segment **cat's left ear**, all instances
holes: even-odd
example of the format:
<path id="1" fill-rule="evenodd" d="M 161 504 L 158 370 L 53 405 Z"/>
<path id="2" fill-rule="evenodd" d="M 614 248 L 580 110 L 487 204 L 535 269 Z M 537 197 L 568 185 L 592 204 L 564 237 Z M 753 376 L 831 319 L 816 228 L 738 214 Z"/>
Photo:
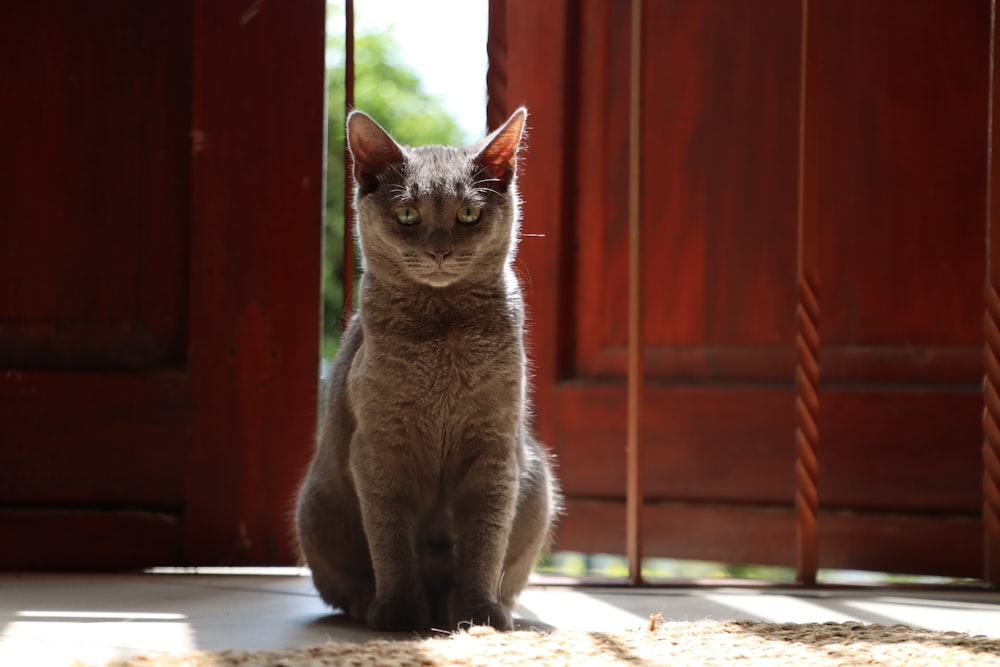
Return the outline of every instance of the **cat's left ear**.
<path id="1" fill-rule="evenodd" d="M 504 190 L 511 182 L 516 172 L 517 160 L 517 153 L 522 141 L 527 114 L 526 107 L 520 107 L 511 116 L 504 125 L 494 132 L 487 140 L 486 146 L 479 152 L 474 161 L 482 169 L 482 173 L 489 179 L 493 179 L 495 185 L 501 186 L 492 189 Z"/>
<path id="2" fill-rule="evenodd" d="M 382 127 L 370 117 L 362 112 L 355 110 L 350 113 L 347 119 L 347 131 L 346 136 L 348 148 L 353 158 L 353 173 L 362 195 L 377 189 L 380 175 L 392 166 L 401 164 L 405 159 L 401 148 Z"/>

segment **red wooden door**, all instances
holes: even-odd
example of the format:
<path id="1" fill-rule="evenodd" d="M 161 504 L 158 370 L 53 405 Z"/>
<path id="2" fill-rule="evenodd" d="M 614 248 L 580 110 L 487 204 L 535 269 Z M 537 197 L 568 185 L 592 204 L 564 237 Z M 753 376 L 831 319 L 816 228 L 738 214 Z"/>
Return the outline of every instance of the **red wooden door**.
<path id="1" fill-rule="evenodd" d="M 6 64 L 2 132 L 4 178 L 0 180 L 0 523 L 2 568 L 110 568 L 152 565 L 294 562 L 286 520 L 296 479 L 308 457 L 314 422 L 318 337 L 324 38 L 322 1 L 278 4 L 160 0 L 153 2 L 50 0 L 25 4 L 0 26 L 0 58 Z"/>
<path id="2" fill-rule="evenodd" d="M 794 563 L 796 262 L 800 219 L 818 239 L 820 299 L 820 565 L 974 576 L 982 574 L 981 360 L 989 68 L 989 3 L 925 0 L 909 4 L 811 0 L 804 55 L 802 0 L 662 1 L 643 3 L 642 156 L 646 389 L 643 419 L 645 502 L 643 516 L 646 554 L 751 563 Z M 601 0 L 543 3 L 501 1 L 506 57 L 494 57 L 493 102 L 529 105 L 531 134 L 521 187 L 526 209 L 521 255 L 531 306 L 539 431 L 558 455 L 569 508 L 558 535 L 560 549 L 625 552 L 625 494 L 629 4 Z"/>

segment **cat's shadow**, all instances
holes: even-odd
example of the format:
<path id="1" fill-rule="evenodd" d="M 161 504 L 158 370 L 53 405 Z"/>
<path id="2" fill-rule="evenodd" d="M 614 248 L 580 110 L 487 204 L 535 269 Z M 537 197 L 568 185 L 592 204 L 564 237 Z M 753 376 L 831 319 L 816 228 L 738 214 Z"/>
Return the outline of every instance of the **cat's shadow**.
<path id="1" fill-rule="evenodd" d="M 314 619 L 308 623 L 309 628 L 325 632 L 330 640 L 359 642 L 377 639 L 404 640 L 446 636 L 453 633 L 449 630 L 432 630 L 424 632 L 409 631 L 405 632 L 387 632 L 370 630 L 364 624 L 352 619 L 346 614 L 339 612 L 334 612 Z M 555 627 L 537 620 L 514 617 L 514 631 L 530 631 L 542 633 L 557 630 Z"/>

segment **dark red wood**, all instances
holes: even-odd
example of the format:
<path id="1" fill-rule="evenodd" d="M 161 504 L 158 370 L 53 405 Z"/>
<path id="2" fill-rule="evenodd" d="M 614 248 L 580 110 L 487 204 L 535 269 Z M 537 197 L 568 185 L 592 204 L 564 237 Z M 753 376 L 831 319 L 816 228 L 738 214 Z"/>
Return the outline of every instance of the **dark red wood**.
<path id="1" fill-rule="evenodd" d="M 892 513 L 861 514 L 821 510 L 819 520 L 820 566 L 826 568 L 849 568 L 973 578 L 980 576 L 982 540 L 981 522 L 976 516 L 909 516 Z M 795 564 L 794 514 L 792 508 L 738 505 L 712 505 L 692 506 L 649 502 L 645 509 L 645 520 L 649 528 L 646 544 L 649 553 L 729 563 L 768 564 L 791 566 Z M 560 548 L 587 552 L 614 553 L 624 536 L 625 506 L 620 502 L 570 499 L 559 529 Z M 928 534 L 948 544 L 947 550 L 928 549 Z M 604 530 L 594 532 L 594 525 L 607 526 Z"/>
<path id="2" fill-rule="evenodd" d="M 508 77 L 507 98 L 509 104 L 526 104 L 529 110 L 527 148 L 519 162 L 518 186 L 522 199 L 522 239 L 519 246 L 516 267 L 524 289 L 528 312 L 528 346 L 533 368 L 533 396 L 536 408 L 534 424 L 542 440 L 551 444 L 554 436 L 552 414 L 554 386 L 560 374 L 561 346 L 566 339 L 558 327 L 567 325 L 560 317 L 569 285 L 562 260 L 567 256 L 566 245 L 571 241 L 564 233 L 565 194 L 563 190 L 569 171 L 576 166 L 574 162 L 566 162 L 576 117 L 567 107 L 573 87 L 568 83 L 571 60 L 567 46 L 577 9 L 575 3 L 559 0 L 544 2 L 507 1 L 508 49 Z"/>
<path id="3" fill-rule="evenodd" d="M 645 549 L 648 556 L 665 555 L 678 558 L 692 558 L 725 562 L 764 563 L 791 565 L 793 561 L 793 538 L 794 522 L 791 507 L 696 506 L 678 505 L 650 502 L 644 507 Z M 571 498 L 567 503 L 567 510 L 559 525 L 559 549 L 591 553 L 620 553 L 621 543 L 625 538 L 625 507 L 623 502 Z M 595 531 L 593 526 L 603 526 L 603 530 Z"/>
<path id="4" fill-rule="evenodd" d="M 176 513 L 183 504 L 183 449 L 190 412 L 188 379 L 175 371 L 144 374 L 54 373 L 11 370 L 0 372 L 0 450 L 4 453 L 0 470 L 0 502 L 16 506 L 100 506 L 155 507 Z"/>
<path id="5" fill-rule="evenodd" d="M 344 165 L 343 245 L 342 299 L 341 326 L 345 330 L 352 315 L 355 285 L 356 252 L 354 234 L 354 194 L 353 165 L 349 147 L 345 140 L 343 153 Z M 345 77 L 344 81 L 345 99 L 345 118 L 354 108 L 355 68 L 354 47 L 355 39 L 354 0 L 345 0 Z"/>
<path id="6" fill-rule="evenodd" d="M 791 504 L 793 491 L 792 453 L 788 440 L 792 427 L 790 408 L 793 396 L 791 388 L 665 386 L 653 383 L 646 386 L 643 427 L 645 496 L 650 499 L 702 502 L 746 501 L 773 504 Z M 562 383 L 557 390 L 556 437 L 553 442 L 560 457 L 560 473 L 565 490 L 570 496 L 625 498 L 625 467 L 624 456 L 626 400 L 622 387 L 603 383 Z"/>
<path id="7" fill-rule="evenodd" d="M 818 221 L 822 233 L 821 282 L 824 286 L 824 346 L 909 349 L 916 365 L 925 354 L 925 346 L 961 346 L 977 349 L 981 344 L 981 287 L 984 275 L 982 237 L 986 196 L 987 114 L 989 77 L 989 1 L 954 3 L 943 0 L 917 0 L 902 11 L 888 3 L 871 3 L 864 0 L 825 0 L 809 3 L 818 39 L 811 34 L 810 60 L 819 74 L 811 85 L 809 117 L 817 136 L 809 151 L 815 153 Z M 980 373 L 960 379 L 978 384 Z"/>
<path id="8" fill-rule="evenodd" d="M 919 514 L 838 512 L 827 514 L 821 510 L 819 525 L 820 567 L 935 575 L 949 577 L 975 578 L 981 576 L 982 530 L 980 517 L 965 515 L 951 516 L 942 514 L 933 516 Z M 930 541 L 941 547 L 928 548 Z"/>
<path id="9" fill-rule="evenodd" d="M 825 344 L 820 352 L 824 381 L 916 383 L 965 383 L 982 371 L 982 353 L 977 348 L 965 345 L 933 344 L 917 346 L 857 345 L 831 347 Z M 652 376 L 685 382 L 752 381 L 787 382 L 788 368 L 795 365 L 795 348 L 790 345 L 727 345 L 692 346 L 647 346 L 645 353 L 646 368 Z M 587 357 L 587 376 L 610 379 L 620 376 L 626 366 L 627 346 L 608 345 L 595 352 L 593 357 Z"/>
<path id="10" fill-rule="evenodd" d="M 809 71 L 806 125 L 807 185 L 820 235 L 824 349 L 869 348 L 875 360 L 881 350 L 909 351 L 915 373 L 931 348 L 978 348 L 981 304 L 974 294 L 983 281 L 981 238 L 985 216 L 989 42 L 989 3 L 923 0 L 909 4 L 903 13 L 885 4 L 851 0 L 810 0 Z M 977 393 L 981 373 L 955 373 L 950 387 L 931 384 L 873 385 L 870 369 L 863 380 L 846 373 L 840 378 L 845 390 L 821 391 L 824 413 L 824 462 L 821 488 L 824 501 L 839 507 L 866 507 L 943 512 L 977 503 L 972 462 L 981 439 L 967 399 Z M 887 533 L 854 547 L 859 563 L 869 551 L 897 549 L 899 538 Z M 926 559 L 945 558 L 945 547 Z M 834 414 L 854 414 L 853 424 Z M 961 555 L 976 559 L 978 549 Z"/>
<path id="11" fill-rule="evenodd" d="M 992 56 L 990 66 L 990 160 L 988 164 L 989 186 L 986 234 L 986 273 L 984 331 L 984 380 L 983 385 L 984 407 L 982 420 L 984 437 L 982 447 L 983 473 L 983 506 L 984 558 L 983 579 L 992 586 L 1000 586 L 1000 163 L 996 137 L 1000 127 L 1000 109 L 998 97 L 1000 90 L 1000 75 L 996 66 L 997 49 L 996 40 L 996 4 L 992 2 L 990 19 Z"/>
<path id="12" fill-rule="evenodd" d="M 973 514 L 980 509 L 978 413 L 982 406 L 976 390 L 943 394 L 922 392 L 864 391 L 828 388 L 824 390 L 824 505 L 847 509 L 897 509 L 921 513 L 938 511 Z M 794 492 L 792 472 L 794 452 L 787 442 L 792 428 L 793 389 L 761 386 L 666 386 L 655 384 L 646 387 L 644 439 L 647 455 L 644 459 L 645 491 L 647 498 L 685 502 L 740 502 L 791 505 Z M 564 487 L 570 495 L 613 498 L 625 497 L 625 463 L 622 449 L 608 444 L 625 442 L 625 393 L 613 385 L 580 382 L 562 385 L 557 389 L 556 450 L 564 454 L 560 470 Z"/>
<path id="13" fill-rule="evenodd" d="M 0 569 L 29 570 L 117 570 L 180 564 L 181 524 L 179 517 L 173 513 L 144 511 L 36 509 L 32 510 L 0 509 L 0 532 L 4 537 L 5 548 L 0 551 Z"/>
<path id="14" fill-rule="evenodd" d="M 795 440 L 796 577 L 799 582 L 814 585 L 818 572 L 818 548 L 817 519 L 820 503 L 818 484 L 820 469 L 818 452 L 820 439 L 819 422 L 820 341 L 819 332 L 820 303 L 819 262 L 820 257 L 816 173 L 813 126 L 810 120 L 812 82 L 822 74 L 809 59 L 810 33 L 823 28 L 810 25 L 809 0 L 803 0 L 801 39 L 799 150 L 799 169 L 797 247 L 796 361 Z"/>
<path id="15" fill-rule="evenodd" d="M 184 517 L 184 560 L 190 564 L 286 564 L 295 562 L 289 519 L 295 488 L 311 453 L 316 423 L 323 148 L 324 3 L 246 3 L 233 0 L 198 1 L 195 14 L 194 131 L 204 147 L 195 153 L 192 263 L 190 375 L 194 414 L 187 454 Z"/>
<path id="16" fill-rule="evenodd" d="M 106 1 L 99 8 L 63 0 L 43 0 L 20 8 L 0 24 L 0 56 L 8 64 L 0 136 L 8 176 L 0 181 L 0 462 L 0 531 L 5 537 L 0 567 L 106 568 L 179 562 L 185 440 L 190 423 L 189 385 L 185 376 L 190 219 L 191 3 Z"/>
<path id="17" fill-rule="evenodd" d="M 66 0 L 44 0 L 24 5 L 0 30 L 0 58 L 17 66 L 6 67 L 4 111 L 0 131 L 8 177 L 0 179 L 0 363 L 0 367 L 66 370 L 179 368 L 184 358 L 186 256 L 188 239 L 190 95 L 190 6 L 181 2 L 132 3 L 125 0 L 103 3 L 101 11 Z"/>
<path id="18" fill-rule="evenodd" d="M 313 445 L 319 346 L 320 229 L 322 208 L 324 3 L 255 3 L 155 0 L 142 3 L 112 1 L 85 7 L 67 0 L 42 0 L 14 13 L 0 27 L 0 56 L 17 65 L 5 80 L 6 99 L 0 133 L 11 172 L 0 184 L 0 459 L 0 531 L 5 537 L 1 567 L 109 568 L 172 564 L 288 564 L 296 561 L 288 519 L 295 488 Z"/>
<path id="19" fill-rule="evenodd" d="M 657 555 L 794 557 L 794 399 L 796 271 L 797 222 L 800 190 L 817 247 L 802 304 L 808 311 L 818 286 L 823 285 L 823 345 L 804 327 L 813 390 L 821 368 L 824 384 L 810 404 L 823 406 L 823 507 L 817 516 L 818 564 L 970 572 L 983 539 L 969 534 L 982 508 L 979 424 L 981 245 L 986 196 L 989 3 L 916 0 L 903 12 L 890 2 L 810 0 L 809 65 L 802 84 L 802 1 L 665 0 L 648 4 L 644 30 L 657 36 L 644 51 L 643 200 L 645 391 L 643 428 L 645 500 L 676 508 L 676 520 L 659 526 L 645 513 L 645 551 Z M 625 519 L 575 517 L 581 502 L 612 500 L 625 512 L 628 229 L 628 4 L 599 0 L 555 4 L 507 1 L 508 101 L 532 108 L 532 134 L 521 178 L 526 232 L 546 234 L 522 241 L 520 258 L 532 314 L 538 430 L 557 453 L 570 508 L 557 544 L 595 550 L 622 544 Z M 769 523 L 753 547 L 733 547 L 744 511 L 784 512 L 781 529 Z M 939 531 L 954 541 L 911 556 L 919 534 Z M 682 524 L 719 504 L 733 507 L 700 531 Z M 801 128 L 803 84 L 809 94 Z"/>
<path id="20" fill-rule="evenodd" d="M 649 376 L 682 379 L 686 372 L 663 361 L 693 362 L 692 379 L 727 379 L 726 357 L 736 356 L 759 369 L 763 352 L 775 379 L 787 380 L 793 352 L 787 333 L 795 326 L 786 304 L 794 302 L 795 230 L 796 215 L 799 19 L 798 2 L 728 2 L 716 3 L 656 2 L 649 5 L 646 23 L 658 33 L 647 48 L 644 135 L 647 146 L 643 171 L 647 186 L 643 204 L 648 230 L 644 245 L 654 260 L 647 262 L 645 283 L 648 299 L 645 335 Z M 577 266 L 586 268 L 576 276 L 577 332 L 575 363 L 578 373 L 599 377 L 623 377 L 625 358 L 619 351 L 615 367 L 606 358 L 625 347 L 626 208 L 626 148 L 627 16 L 624 4 L 593 2 L 584 15 L 584 34 L 599 40 L 580 48 L 580 156 L 578 165 Z"/>
<path id="21" fill-rule="evenodd" d="M 948 512 L 974 514 L 981 505 L 981 491 L 979 487 L 981 431 L 978 417 L 981 409 L 981 395 L 976 385 L 970 385 L 964 391 L 938 392 L 918 389 L 900 391 L 892 387 L 848 388 L 823 388 L 823 463 L 822 494 L 824 504 L 837 508 L 898 510 L 916 513 Z"/>
<path id="22" fill-rule="evenodd" d="M 642 583 L 643 530 L 642 429 L 642 413 L 645 379 L 643 334 L 645 295 L 642 282 L 643 271 L 642 234 L 643 211 L 641 207 L 643 191 L 642 164 L 643 158 L 642 111 L 643 17 L 643 0 L 632 0 L 630 18 L 629 104 L 628 215 L 629 256 L 628 297 L 627 434 L 626 489 L 626 549 L 630 580 L 635 586 Z"/>
<path id="23" fill-rule="evenodd" d="M 506 0 L 489 0 L 487 52 L 488 66 L 486 77 L 487 95 L 486 116 L 487 130 L 491 131 L 500 127 L 510 114 L 509 104 L 507 100 L 507 4 Z"/>

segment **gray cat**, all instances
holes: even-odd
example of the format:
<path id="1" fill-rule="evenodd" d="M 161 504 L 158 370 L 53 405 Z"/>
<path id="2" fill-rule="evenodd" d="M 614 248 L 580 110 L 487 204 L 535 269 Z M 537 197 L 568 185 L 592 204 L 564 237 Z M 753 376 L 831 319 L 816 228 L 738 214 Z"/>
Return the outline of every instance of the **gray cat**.
<path id="1" fill-rule="evenodd" d="M 347 138 L 354 165 L 357 230 L 365 271 L 361 280 L 358 312 L 347 327 L 333 368 L 326 414 L 316 452 L 299 494 L 296 518 L 299 542 L 321 598 L 378 630 L 426 629 L 432 625 L 488 624 L 504 631 L 512 628 L 511 610 L 548 538 L 560 500 L 546 450 L 529 434 L 522 296 L 512 266 L 520 219 L 515 170 L 527 111 L 519 108 L 501 128 L 474 146 L 409 148 L 397 144 L 373 119 L 354 111 L 347 121 Z"/>

